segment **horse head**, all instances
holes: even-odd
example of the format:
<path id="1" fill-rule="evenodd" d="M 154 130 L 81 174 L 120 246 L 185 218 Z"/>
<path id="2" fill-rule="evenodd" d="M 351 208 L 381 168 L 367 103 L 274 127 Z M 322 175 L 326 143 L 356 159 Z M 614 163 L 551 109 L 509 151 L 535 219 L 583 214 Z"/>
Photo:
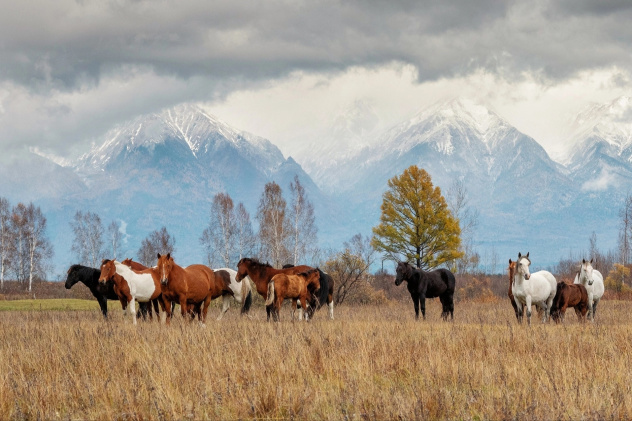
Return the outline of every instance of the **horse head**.
<path id="1" fill-rule="evenodd" d="M 593 276 L 592 258 L 588 263 L 584 258 L 580 269 L 580 283 L 583 283 L 584 278 L 587 282 L 589 286 L 592 286 L 594 281 Z"/>
<path id="2" fill-rule="evenodd" d="M 526 280 L 529 280 L 530 276 L 530 272 L 529 267 L 531 263 L 529 256 L 529 252 L 523 257 L 519 251 L 518 259 L 515 263 L 516 265 L 515 274 L 516 274 L 522 277 Z"/>
<path id="3" fill-rule="evenodd" d="M 317 297 L 317 293 L 319 292 L 320 288 L 320 273 L 318 269 L 311 269 L 300 274 L 305 277 L 306 281 L 307 289 L 309 293 L 312 297 Z"/>
<path id="4" fill-rule="evenodd" d="M 395 285 L 398 286 L 405 280 L 411 279 L 412 273 L 412 268 L 409 263 L 400 261 L 397 266 L 396 270 L 396 274 Z"/>
<path id="5" fill-rule="evenodd" d="M 247 258 L 243 258 L 238 262 L 237 269 L 236 279 L 238 282 L 240 281 L 247 276 L 248 276 L 248 268 L 252 261 L 252 259 Z"/>
<path id="6" fill-rule="evenodd" d="M 127 258 L 122 261 L 121 260 L 121 264 L 125 265 L 126 266 L 131 267 L 133 262 L 131 258 Z"/>
<path id="7" fill-rule="evenodd" d="M 80 281 L 80 277 L 78 273 L 79 265 L 73 265 L 68 269 L 67 274 L 67 278 L 65 282 L 65 287 L 66 289 L 70 289 L 73 285 Z"/>
<path id="8" fill-rule="evenodd" d="M 104 259 L 101 265 L 101 270 L 99 280 L 100 283 L 104 283 L 113 277 L 116 273 L 116 268 L 114 260 Z"/>
<path id="9" fill-rule="evenodd" d="M 166 255 L 162 255 L 158 253 L 157 255 L 158 259 L 157 267 L 159 272 L 160 279 L 161 285 L 167 285 L 170 273 L 174 265 L 174 260 L 170 253 Z"/>

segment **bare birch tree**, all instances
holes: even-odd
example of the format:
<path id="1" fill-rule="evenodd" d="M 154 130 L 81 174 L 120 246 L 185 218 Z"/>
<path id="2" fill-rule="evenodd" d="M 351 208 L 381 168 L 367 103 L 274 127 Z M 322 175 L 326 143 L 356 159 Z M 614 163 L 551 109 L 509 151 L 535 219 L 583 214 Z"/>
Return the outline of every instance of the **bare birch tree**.
<path id="1" fill-rule="evenodd" d="M 478 224 L 479 216 L 479 211 L 470 206 L 467 189 L 462 179 L 455 179 L 451 186 L 447 191 L 446 198 L 448 205 L 453 216 L 458 219 L 461 232 L 461 238 L 460 251 L 464 254 L 456 261 L 457 273 L 467 273 L 475 269 L 478 263 L 478 256 L 474 249 L 474 233 Z"/>
<path id="2" fill-rule="evenodd" d="M 237 207 L 236 212 L 236 245 L 238 257 L 237 256 L 237 261 L 241 260 L 241 258 L 255 255 L 256 240 L 250 219 L 250 216 L 242 202 L 240 202 Z"/>
<path id="3" fill-rule="evenodd" d="M 163 254 L 174 253 L 175 249 L 175 239 L 168 232 L 164 225 L 160 230 L 154 231 L 147 236 L 142 242 L 140 249 L 138 251 L 137 255 L 139 262 L 146 266 L 154 266 L 156 263 L 158 253 Z"/>
<path id="4" fill-rule="evenodd" d="M 204 248 L 207 255 L 208 265 L 212 267 L 218 264 L 227 267 L 232 267 L 235 255 L 237 227 L 235 212 L 232 199 L 227 193 L 218 193 L 213 198 L 208 226 L 203 231 L 200 241 Z"/>
<path id="5" fill-rule="evenodd" d="M 99 267 L 104 257 L 103 225 L 99 216 L 95 213 L 77 211 L 73 220 L 70 225 L 75 236 L 71 249 L 81 264 L 95 268 Z"/>
<path id="6" fill-rule="evenodd" d="M 118 257 L 118 252 L 119 248 L 122 238 L 121 228 L 121 224 L 119 221 L 113 220 L 109 225 L 107 230 L 108 234 L 108 238 L 109 246 L 112 258 L 117 259 Z"/>
<path id="7" fill-rule="evenodd" d="M 630 261 L 632 237 L 632 195 L 627 194 L 622 207 L 619 212 L 620 222 L 619 245 L 619 249 L 621 262 L 625 267 Z"/>
<path id="8" fill-rule="evenodd" d="M 274 267 L 279 268 L 288 261 L 289 257 L 287 245 L 289 231 L 286 215 L 286 202 L 282 196 L 282 191 L 279 185 L 274 182 L 271 182 L 266 184 L 259 203 L 257 214 L 257 218 L 259 225 L 260 257 L 271 262 Z"/>
<path id="9" fill-rule="evenodd" d="M 324 265 L 325 269 L 333 278 L 335 282 L 335 294 L 334 301 L 338 304 L 342 303 L 357 290 L 362 282 L 368 282 L 370 279 L 369 267 L 374 263 L 375 250 L 371 243 L 371 239 L 360 234 L 355 234 L 350 241 L 344 243 L 344 250 L 336 254 L 334 258 L 330 260 Z"/>
<path id="10" fill-rule="evenodd" d="M 15 270 L 17 280 L 24 283 L 28 282 L 28 290 L 31 291 L 33 282 L 36 277 L 45 278 L 46 274 L 47 262 L 53 255 L 52 247 L 46 235 L 46 219 L 40 209 L 32 204 L 26 205 L 20 203 L 13 209 L 12 216 L 13 232 L 15 244 L 13 248 L 14 252 L 13 260 L 16 261 Z"/>
<path id="11" fill-rule="evenodd" d="M 291 230 L 290 235 L 292 258 L 292 264 L 297 265 L 304 260 L 307 253 L 310 248 L 315 248 L 317 243 L 317 229 L 315 225 L 314 209 L 312 204 L 307 198 L 305 189 L 300 182 L 298 176 L 295 175 L 294 181 L 290 183 L 291 200 L 290 213 Z"/>
<path id="12" fill-rule="evenodd" d="M 9 264 L 9 259 L 11 243 L 11 226 L 10 228 L 11 220 L 11 211 L 9 202 L 5 197 L 0 197 L 0 288 L 4 288 L 4 282 Z"/>

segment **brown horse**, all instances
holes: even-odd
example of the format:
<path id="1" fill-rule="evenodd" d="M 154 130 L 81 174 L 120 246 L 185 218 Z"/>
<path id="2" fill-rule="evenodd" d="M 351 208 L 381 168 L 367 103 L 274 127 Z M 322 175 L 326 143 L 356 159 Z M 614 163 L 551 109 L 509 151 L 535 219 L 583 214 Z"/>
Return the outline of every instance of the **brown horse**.
<path id="1" fill-rule="evenodd" d="M 197 314 L 200 321 L 205 324 L 208 307 L 211 300 L 224 295 L 234 295 L 224 278 L 215 275 L 213 270 L 204 265 L 196 264 L 183 268 L 175 263 L 169 252 L 166 256 L 158 254 L 157 269 L 161 282 L 163 307 L 166 311 L 167 323 L 171 320 L 171 302 L 180 303 L 182 316 L 185 317 L 191 307 L 191 315 Z"/>
<path id="2" fill-rule="evenodd" d="M 237 265 L 237 271 L 236 280 L 240 281 L 247 276 L 249 276 L 255 284 L 257 291 L 266 301 L 268 297 L 268 283 L 276 274 L 283 274 L 294 275 L 312 269 L 311 267 L 304 265 L 283 269 L 276 269 L 266 263 L 262 263 L 255 259 L 251 258 L 242 258 Z M 269 321 L 271 312 L 271 306 L 266 306 L 267 318 Z M 296 301 L 294 298 L 293 303 L 293 310 L 296 306 Z"/>
<path id="3" fill-rule="evenodd" d="M 102 262 L 99 282 L 104 284 L 107 280 L 112 280 L 115 285 L 115 291 L 120 298 L 122 305 L 129 305 L 129 310 L 133 318 L 133 323 L 137 324 L 135 302 L 149 302 L 158 298 L 162 292 L 157 278 L 148 273 L 137 273 L 133 271 L 128 267 L 116 261 L 107 259 Z"/>
<path id="4" fill-rule="evenodd" d="M 320 273 L 318 269 L 311 269 L 295 275 L 282 274 L 278 274 L 273 277 L 268 284 L 268 291 L 266 303 L 266 307 L 272 306 L 273 310 L 272 313 L 275 321 L 279 321 L 279 311 L 284 299 L 288 298 L 293 299 L 299 299 L 301 304 L 301 309 L 299 309 L 299 320 L 301 320 L 305 311 L 307 319 L 307 304 L 318 292 L 320 288 Z"/>
<path id="5" fill-rule="evenodd" d="M 555 322 L 559 323 L 564 321 L 566 309 L 569 307 L 573 307 L 577 316 L 579 321 L 585 321 L 588 310 L 588 294 L 586 288 L 581 284 L 568 284 L 564 282 L 557 282 L 557 289 L 551 309 L 551 315 Z"/>

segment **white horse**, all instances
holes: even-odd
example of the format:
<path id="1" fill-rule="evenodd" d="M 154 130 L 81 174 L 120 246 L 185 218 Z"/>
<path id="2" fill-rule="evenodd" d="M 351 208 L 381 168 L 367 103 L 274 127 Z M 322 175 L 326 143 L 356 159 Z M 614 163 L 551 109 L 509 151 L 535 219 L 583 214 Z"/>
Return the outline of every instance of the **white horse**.
<path id="1" fill-rule="evenodd" d="M 218 269 L 214 269 L 214 272 L 225 271 L 230 275 L 230 282 L 229 287 L 233 292 L 233 296 L 236 301 L 242 305 L 241 310 L 241 314 L 247 314 L 252 303 L 252 296 L 250 278 L 248 275 L 241 281 L 237 281 L 236 276 L 237 272 L 234 270 L 229 268 L 222 268 Z M 222 296 L 222 309 L 220 314 L 216 320 L 221 320 L 226 312 L 229 310 L 231 297 L 227 295 Z"/>
<path id="2" fill-rule="evenodd" d="M 588 319 L 594 322 L 594 318 L 596 311 L 597 305 L 604 293 L 605 287 L 604 289 L 603 275 L 597 270 L 593 269 L 592 264 L 592 259 L 588 263 L 584 258 L 580 267 L 580 272 L 575 277 L 574 284 L 581 284 L 586 288 L 588 295 Z"/>
<path id="3" fill-rule="evenodd" d="M 147 272 L 141 273 L 136 272 L 127 266 L 117 261 L 114 261 L 116 272 L 119 275 L 128 283 L 132 299 L 129 304 L 130 312 L 133 318 L 133 323 L 137 324 L 135 301 L 142 302 L 148 302 L 157 297 L 161 292 L 161 291 L 158 281 L 153 278 L 152 274 Z"/>
<path id="4" fill-rule="evenodd" d="M 530 274 L 529 268 L 530 262 L 529 253 L 524 257 L 519 253 L 514 274 L 514 281 L 512 287 L 512 292 L 518 309 L 519 321 L 522 321 L 523 310 L 522 305 L 526 306 L 528 324 L 531 325 L 531 306 L 534 305 L 543 310 L 543 322 L 547 321 L 549 316 L 550 310 L 556 291 L 557 284 L 553 275 L 547 271 L 540 271 Z"/>

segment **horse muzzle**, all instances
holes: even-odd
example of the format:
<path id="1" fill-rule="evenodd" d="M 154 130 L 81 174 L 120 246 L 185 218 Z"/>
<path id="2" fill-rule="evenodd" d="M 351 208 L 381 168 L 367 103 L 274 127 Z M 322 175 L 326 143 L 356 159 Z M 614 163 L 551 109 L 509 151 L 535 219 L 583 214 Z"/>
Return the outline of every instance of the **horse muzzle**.
<path id="1" fill-rule="evenodd" d="M 524 277 L 525 280 L 529 280 L 530 278 L 530 274 L 525 274 Z"/>
<path id="2" fill-rule="evenodd" d="M 108 281 L 107 280 L 106 278 L 99 278 L 99 283 L 104 284 Z"/>
<path id="3" fill-rule="evenodd" d="M 592 281 L 588 281 L 588 285 L 591 286 L 592 286 L 594 281 L 590 280 Z"/>
<path id="4" fill-rule="evenodd" d="M 396 279 L 395 281 L 395 285 L 398 286 L 404 281 L 401 279 Z"/>
<path id="5" fill-rule="evenodd" d="M 160 280 L 161 285 L 167 285 L 168 282 L 168 278 L 161 278 L 161 282 Z"/>

